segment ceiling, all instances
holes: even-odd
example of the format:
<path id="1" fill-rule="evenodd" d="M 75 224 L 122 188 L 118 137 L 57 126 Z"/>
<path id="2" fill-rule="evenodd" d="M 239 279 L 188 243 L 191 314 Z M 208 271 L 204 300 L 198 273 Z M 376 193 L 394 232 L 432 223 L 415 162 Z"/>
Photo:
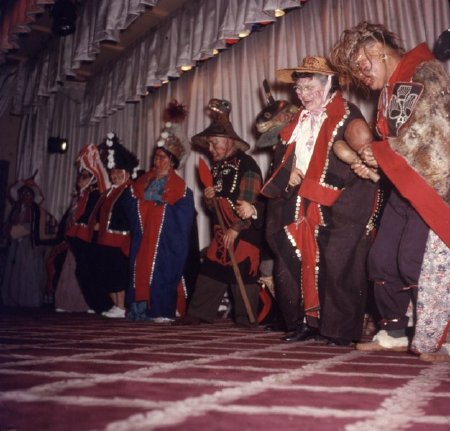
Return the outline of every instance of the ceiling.
<path id="1" fill-rule="evenodd" d="M 94 62 L 83 62 L 80 68 L 76 71 L 76 75 L 73 80 L 81 82 L 86 82 L 98 72 L 107 64 L 115 60 L 130 46 L 143 37 L 163 20 L 184 4 L 188 0 L 159 0 L 156 6 L 150 7 L 133 22 L 127 29 L 122 31 L 120 35 L 120 41 L 116 43 L 108 41 L 100 43 L 100 51 Z M 51 30 L 52 20 L 50 13 L 50 6 L 44 12 L 36 16 L 36 20 L 30 26 L 31 32 L 20 35 L 19 44 L 20 48 L 7 52 L 6 57 L 6 63 L 22 61 L 32 59 L 45 49 L 52 39 L 59 37 L 53 34 Z M 83 1 L 77 1 L 80 8 L 82 6 Z M 0 18 L 2 13 L 2 5 L 0 5 Z"/>

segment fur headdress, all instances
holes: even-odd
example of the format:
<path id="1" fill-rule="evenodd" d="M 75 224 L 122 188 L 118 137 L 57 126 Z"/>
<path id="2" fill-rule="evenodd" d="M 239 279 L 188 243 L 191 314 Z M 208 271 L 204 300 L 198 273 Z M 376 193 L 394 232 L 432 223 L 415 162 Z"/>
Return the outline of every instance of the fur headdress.
<path id="1" fill-rule="evenodd" d="M 103 163 L 108 170 L 115 169 L 122 169 L 128 172 L 134 180 L 137 176 L 139 161 L 136 156 L 122 145 L 119 141 L 119 139 L 115 133 L 111 132 L 107 134 L 105 139 L 99 146 L 100 155 Z"/>

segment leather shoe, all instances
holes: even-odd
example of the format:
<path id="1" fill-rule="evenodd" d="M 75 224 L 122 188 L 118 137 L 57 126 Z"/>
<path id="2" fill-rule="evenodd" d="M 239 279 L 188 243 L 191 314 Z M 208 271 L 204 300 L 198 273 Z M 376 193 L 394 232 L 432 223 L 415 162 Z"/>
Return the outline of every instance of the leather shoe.
<path id="1" fill-rule="evenodd" d="M 301 325 L 303 326 L 298 327 L 295 331 L 288 334 L 280 339 L 286 342 L 297 342 L 304 341 L 315 338 L 318 334 L 318 329 L 316 328 L 311 327 L 305 324 Z"/>

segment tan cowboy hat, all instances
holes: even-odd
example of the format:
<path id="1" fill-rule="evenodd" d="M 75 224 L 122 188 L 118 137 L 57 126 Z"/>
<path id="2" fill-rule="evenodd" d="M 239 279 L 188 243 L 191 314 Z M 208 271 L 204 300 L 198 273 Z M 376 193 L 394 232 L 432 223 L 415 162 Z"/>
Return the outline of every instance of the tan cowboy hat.
<path id="1" fill-rule="evenodd" d="M 290 68 L 278 70 L 276 73 L 277 80 L 281 82 L 289 83 L 293 83 L 295 82 L 292 76 L 293 72 L 304 73 L 311 73 L 325 75 L 332 75 L 336 73 L 336 72 L 332 70 L 327 59 L 325 57 L 315 56 L 308 56 L 303 59 L 302 65 L 295 68 Z"/>

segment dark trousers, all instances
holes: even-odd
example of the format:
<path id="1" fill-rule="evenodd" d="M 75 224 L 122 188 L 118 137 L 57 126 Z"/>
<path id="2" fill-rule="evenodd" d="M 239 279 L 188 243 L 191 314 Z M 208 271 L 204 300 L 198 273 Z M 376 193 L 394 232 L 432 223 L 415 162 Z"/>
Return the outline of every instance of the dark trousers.
<path id="1" fill-rule="evenodd" d="M 295 249 L 289 241 L 284 231 L 278 231 L 267 238 L 274 255 L 274 267 L 273 274 L 275 289 L 276 300 L 282 316 L 287 331 L 294 331 L 297 327 L 303 323 L 305 315 L 300 285 L 301 265 L 300 259 L 296 254 Z"/>
<path id="2" fill-rule="evenodd" d="M 113 303 L 104 285 L 101 272 L 98 267 L 99 246 L 94 243 L 89 243 L 77 238 L 70 238 L 69 242 L 76 261 L 76 269 L 75 274 L 86 302 L 90 308 L 99 313 L 106 311 L 112 307 Z"/>
<path id="3" fill-rule="evenodd" d="M 406 314 L 409 303 L 413 300 L 417 289 L 409 286 L 416 286 L 418 282 L 429 229 L 422 219 L 406 200 L 393 190 L 389 198 L 382 217 L 380 227 L 368 257 L 368 267 L 369 277 L 374 283 L 374 295 L 377 307 L 382 320 L 380 325 L 384 329 L 403 329 L 407 327 L 408 321 Z"/>
<path id="4" fill-rule="evenodd" d="M 202 274 L 200 274 L 197 279 L 195 288 L 187 313 L 190 316 L 198 318 L 211 323 L 215 320 L 220 303 L 229 285 L 233 298 L 235 323 L 249 324 L 249 321 L 245 307 L 237 284 L 228 284 L 213 279 Z M 259 294 L 259 284 L 247 284 L 245 287 L 251 307 L 256 318 Z"/>

